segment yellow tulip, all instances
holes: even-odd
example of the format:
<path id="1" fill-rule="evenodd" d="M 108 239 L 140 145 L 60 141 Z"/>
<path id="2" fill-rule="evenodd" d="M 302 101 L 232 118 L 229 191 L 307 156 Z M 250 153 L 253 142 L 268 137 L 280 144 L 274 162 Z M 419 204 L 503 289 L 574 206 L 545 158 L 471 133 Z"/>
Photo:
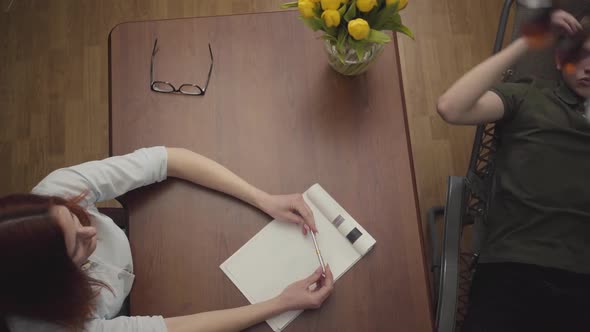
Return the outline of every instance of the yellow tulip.
<path id="1" fill-rule="evenodd" d="M 314 3 L 318 3 L 321 1 L 319 0 L 309 0 Z"/>
<path id="2" fill-rule="evenodd" d="M 395 3 L 398 2 L 399 2 L 398 6 L 398 10 L 400 10 L 400 11 L 406 7 L 408 3 L 409 0 L 386 0 L 386 5 L 390 5 Z"/>
<path id="3" fill-rule="evenodd" d="M 301 14 L 304 18 L 309 18 L 314 16 L 315 15 L 314 11 L 316 4 L 309 0 L 299 0 L 298 3 L 298 8 Z"/>
<path id="4" fill-rule="evenodd" d="M 341 3 L 344 4 L 349 4 L 350 0 L 341 0 Z"/>
<path id="5" fill-rule="evenodd" d="M 362 12 L 368 12 L 372 9 L 377 5 L 377 0 L 357 0 L 356 3 L 358 9 Z"/>
<path id="6" fill-rule="evenodd" d="M 341 3 L 341 0 L 321 0 L 321 6 L 323 10 L 336 10 L 340 7 Z"/>
<path id="7" fill-rule="evenodd" d="M 370 30 L 369 24 L 366 20 L 359 18 L 349 21 L 348 26 L 348 31 L 351 36 L 356 40 L 362 40 L 367 38 L 369 34 Z"/>
<path id="8" fill-rule="evenodd" d="M 326 10 L 322 13 L 321 17 L 325 23 L 326 27 L 330 28 L 331 27 L 337 27 L 340 23 L 340 13 L 336 10 Z"/>

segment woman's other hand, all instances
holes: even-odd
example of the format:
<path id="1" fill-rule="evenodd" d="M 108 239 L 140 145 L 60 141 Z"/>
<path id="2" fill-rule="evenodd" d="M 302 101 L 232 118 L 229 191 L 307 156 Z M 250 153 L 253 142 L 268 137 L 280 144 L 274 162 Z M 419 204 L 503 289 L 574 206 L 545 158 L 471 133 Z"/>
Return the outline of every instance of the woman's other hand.
<path id="1" fill-rule="evenodd" d="M 332 292 L 334 287 L 334 282 L 332 273 L 329 265 L 326 265 L 326 270 L 325 277 L 322 277 L 322 268 L 318 267 L 313 274 L 306 278 L 289 285 L 278 297 L 278 299 L 283 306 L 288 310 L 315 309 L 319 308 L 329 296 Z"/>
<path id="2" fill-rule="evenodd" d="M 307 235 L 307 230 L 310 229 L 317 233 L 317 230 L 312 210 L 309 207 L 301 194 L 291 194 L 289 195 L 269 195 L 264 198 L 260 204 L 261 209 L 268 214 L 276 219 L 289 222 L 295 223 L 301 226 L 303 234 Z"/>

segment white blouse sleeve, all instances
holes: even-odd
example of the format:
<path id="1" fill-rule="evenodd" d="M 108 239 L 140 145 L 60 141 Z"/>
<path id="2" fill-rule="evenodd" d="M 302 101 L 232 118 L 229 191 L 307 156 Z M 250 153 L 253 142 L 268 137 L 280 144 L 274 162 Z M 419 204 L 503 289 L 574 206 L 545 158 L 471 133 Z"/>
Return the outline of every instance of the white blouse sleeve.
<path id="1" fill-rule="evenodd" d="M 167 328 L 162 316 L 120 316 L 109 320 L 105 319 L 98 319 L 90 321 L 85 327 L 85 330 L 89 332 L 108 332 L 112 331 L 129 332 L 167 332 Z"/>
<path id="2" fill-rule="evenodd" d="M 86 205 L 92 205 L 98 202 L 115 198 L 131 190 L 157 182 L 165 180 L 167 176 L 167 152 L 165 147 L 156 147 L 139 149 L 127 155 L 111 157 L 100 161 L 93 161 L 70 167 L 59 169 L 51 173 L 45 178 L 31 191 L 35 194 L 59 196 L 66 198 L 76 197 L 82 193 L 87 193 L 85 200 Z"/>
<path id="3" fill-rule="evenodd" d="M 122 332 L 168 332 L 163 316 L 120 316 L 112 319 L 95 319 L 87 322 L 84 327 L 84 332 L 109 332 L 113 331 Z M 64 327 L 51 323 L 17 317 L 9 317 L 6 321 L 11 332 L 27 332 L 31 331 L 42 332 L 66 332 L 71 330 Z"/>

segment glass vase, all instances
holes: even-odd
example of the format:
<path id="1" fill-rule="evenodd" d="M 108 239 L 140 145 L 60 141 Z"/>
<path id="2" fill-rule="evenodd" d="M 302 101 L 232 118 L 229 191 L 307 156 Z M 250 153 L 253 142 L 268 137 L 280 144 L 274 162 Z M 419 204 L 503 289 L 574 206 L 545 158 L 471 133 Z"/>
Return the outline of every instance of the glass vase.
<path id="1" fill-rule="evenodd" d="M 339 53 L 336 46 L 332 44 L 329 40 L 325 40 L 325 48 L 330 66 L 336 71 L 347 76 L 355 76 L 364 73 L 377 58 L 383 50 L 385 45 L 383 44 L 374 43 L 368 44 L 363 56 L 359 59 L 355 50 L 346 45 L 343 48 L 342 53 Z"/>

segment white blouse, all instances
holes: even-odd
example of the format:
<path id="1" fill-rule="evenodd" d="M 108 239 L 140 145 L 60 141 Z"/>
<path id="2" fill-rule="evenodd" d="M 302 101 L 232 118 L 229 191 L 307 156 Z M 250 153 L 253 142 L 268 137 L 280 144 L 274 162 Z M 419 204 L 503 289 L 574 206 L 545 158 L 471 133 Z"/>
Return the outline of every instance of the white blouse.
<path id="1" fill-rule="evenodd" d="M 95 203 L 115 198 L 133 189 L 165 180 L 167 176 L 167 153 L 164 147 L 141 148 L 127 155 L 113 157 L 100 161 L 93 161 L 70 167 L 59 169 L 51 173 L 32 190 L 33 194 L 57 196 L 65 198 L 75 197 L 82 193 L 87 192 L 85 199 L 80 204 L 86 208 L 92 222 L 97 230 L 97 248 L 82 267 L 90 277 L 102 281 L 111 287 L 113 291 L 102 288 L 96 300 L 96 309 L 93 317 L 85 326 L 85 330 L 90 332 L 107 331 L 129 331 L 156 332 L 167 331 L 163 316 L 138 316 L 132 317 L 120 316 L 115 318 L 131 289 L 134 279 L 132 258 L 129 242 L 124 232 L 107 216 L 98 212 Z M 63 327 L 22 317 L 8 317 L 7 322 L 11 331 L 65 331 Z"/>

